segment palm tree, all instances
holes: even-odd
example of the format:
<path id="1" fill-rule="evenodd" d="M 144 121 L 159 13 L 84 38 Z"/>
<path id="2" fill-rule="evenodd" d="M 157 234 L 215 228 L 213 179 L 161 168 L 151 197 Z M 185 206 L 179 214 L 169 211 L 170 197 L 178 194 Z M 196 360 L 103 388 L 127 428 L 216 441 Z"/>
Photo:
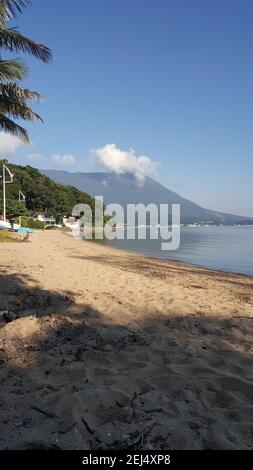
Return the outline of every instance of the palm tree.
<path id="1" fill-rule="evenodd" d="M 27 74 L 27 69 L 24 63 L 20 59 L 6 60 L 0 59 L 0 128 L 18 137 L 26 143 L 30 143 L 27 131 L 12 119 L 18 119 L 43 122 L 41 117 L 33 111 L 29 105 L 30 102 L 41 100 L 41 94 L 23 88 L 18 84 Z M 27 53 L 31 55 L 45 63 L 49 62 L 52 58 L 52 53 L 48 47 L 24 36 L 19 32 L 17 28 L 8 28 L 6 25 L 8 21 L 18 13 L 20 13 L 25 6 L 29 4 L 31 0 L 0 0 L 0 48 L 8 52 L 17 52 Z"/>

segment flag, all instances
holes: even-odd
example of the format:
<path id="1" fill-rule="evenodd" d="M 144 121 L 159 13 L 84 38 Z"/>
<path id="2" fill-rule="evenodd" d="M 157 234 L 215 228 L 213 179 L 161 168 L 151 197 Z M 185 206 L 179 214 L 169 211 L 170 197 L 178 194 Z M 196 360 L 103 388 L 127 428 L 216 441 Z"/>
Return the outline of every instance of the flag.
<path id="1" fill-rule="evenodd" d="M 3 165 L 3 169 L 5 173 L 6 169 L 10 177 L 10 181 L 7 181 L 5 180 L 6 185 L 7 183 L 11 183 L 13 182 L 13 178 L 14 176 L 9 169 L 4 163 Z"/>
<path id="2" fill-rule="evenodd" d="M 19 202 L 25 202 L 26 198 L 26 196 L 21 192 L 23 191 L 19 191 Z"/>

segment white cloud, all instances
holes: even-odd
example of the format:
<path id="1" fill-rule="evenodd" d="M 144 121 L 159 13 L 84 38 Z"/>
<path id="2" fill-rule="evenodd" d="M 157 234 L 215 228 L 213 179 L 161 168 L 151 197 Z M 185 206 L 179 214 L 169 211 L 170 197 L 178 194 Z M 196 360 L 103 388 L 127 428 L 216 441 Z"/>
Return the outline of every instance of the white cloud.
<path id="1" fill-rule="evenodd" d="M 75 163 L 75 157 L 72 155 L 62 155 L 64 156 L 56 155 L 56 154 L 52 156 L 52 161 L 58 165 L 64 166 L 65 165 L 71 165 Z"/>
<path id="2" fill-rule="evenodd" d="M 2 132 L 0 132 L 0 158 L 4 158 L 12 156 L 16 151 L 17 149 L 23 145 L 23 142 L 19 139 L 17 137 L 13 136 L 10 134 Z"/>
<path id="3" fill-rule="evenodd" d="M 36 153 L 32 154 L 28 154 L 26 158 L 30 161 L 40 161 L 44 158 L 42 154 Z"/>
<path id="4" fill-rule="evenodd" d="M 104 168 L 109 171 L 114 172 L 118 174 L 122 174 L 128 172 L 134 174 L 139 182 L 142 183 L 146 176 L 157 176 L 158 170 L 159 165 L 148 157 L 143 155 L 137 156 L 135 151 L 131 149 L 127 151 L 120 150 L 115 144 L 112 143 L 96 149 L 94 152 L 99 164 Z"/>

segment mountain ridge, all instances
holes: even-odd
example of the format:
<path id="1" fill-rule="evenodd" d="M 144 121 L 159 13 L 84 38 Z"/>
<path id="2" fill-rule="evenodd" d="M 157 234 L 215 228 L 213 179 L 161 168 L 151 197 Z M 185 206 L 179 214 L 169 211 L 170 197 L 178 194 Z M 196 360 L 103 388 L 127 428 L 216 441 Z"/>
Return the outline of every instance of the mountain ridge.
<path id="1" fill-rule="evenodd" d="M 139 183 L 134 175 L 130 173 L 121 174 L 101 172 L 78 172 L 72 173 L 65 170 L 42 170 L 40 171 L 58 183 L 70 185 L 76 187 L 79 191 L 84 191 L 94 197 L 103 195 L 105 204 L 112 203 L 117 203 L 125 207 L 127 203 L 132 204 L 142 203 L 146 205 L 150 203 L 161 204 L 180 204 L 181 208 L 181 222 L 186 224 L 195 223 L 232 224 L 253 224 L 253 218 L 209 210 L 204 208 L 172 191 L 150 177 L 145 177 L 143 184 Z"/>

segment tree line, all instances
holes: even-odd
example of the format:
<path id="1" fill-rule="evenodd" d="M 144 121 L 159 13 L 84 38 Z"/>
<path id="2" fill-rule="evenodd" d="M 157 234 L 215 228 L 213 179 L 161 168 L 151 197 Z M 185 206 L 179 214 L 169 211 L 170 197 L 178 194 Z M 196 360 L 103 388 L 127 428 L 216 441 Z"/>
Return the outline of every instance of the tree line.
<path id="1" fill-rule="evenodd" d="M 95 200 L 89 194 L 80 191 L 74 187 L 62 185 L 55 182 L 35 168 L 28 166 L 24 167 L 10 163 L 6 160 L 0 160 L 0 172 L 2 167 L 3 163 L 7 164 L 9 169 L 14 175 L 13 184 L 6 184 L 6 201 L 7 217 L 11 217 L 23 215 L 31 216 L 36 212 L 45 212 L 50 216 L 54 216 L 58 222 L 65 216 L 71 215 L 74 206 L 81 203 L 90 205 L 94 215 L 95 205 Z M 3 213 L 3 189 L 0 179 L 0 213 Z M 19 202 L 19 191 L 23 192 L 26 198 L 25 202 Z"/>

